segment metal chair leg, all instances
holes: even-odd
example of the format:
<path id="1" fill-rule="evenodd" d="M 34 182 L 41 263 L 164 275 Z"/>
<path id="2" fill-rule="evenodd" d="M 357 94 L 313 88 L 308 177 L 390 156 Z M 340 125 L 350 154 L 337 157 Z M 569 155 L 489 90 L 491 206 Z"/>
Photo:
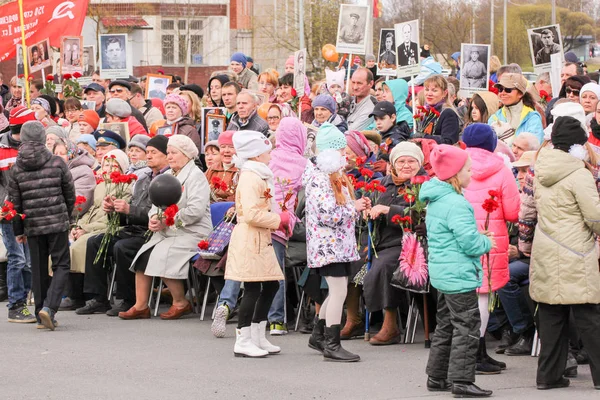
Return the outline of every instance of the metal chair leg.
<path id="1" fill-rule="evenodd" d="M 203 301 L 200 314 L 200 320 L 203 321 L 204 319 L 205 312 L 206 308 L 208 295 L 210 287 L 211 279 L 209 276 L 205 292 L 203 297 Z"/>
<path id="2" fill-rule="evenodd" d="M 161 277 L 159 284 L 155 304 L 154 316 L 156 317 L 158 315 L 158 311 L 160 302 L 161 294 L 163 287 L 163 281 Z"/>
<path id="3" fill-rule="evenodd" d="M 540 352 L 541 343 L 539 338 L 537 329 L 536 329 L 534 334 L 533 343 L 531 354 L 532 357 L 538 357 Z"/>
<path id="4" fill-rule="evenodd" d="M 115 263 L 113 266 L 113 270 L 111 276 L 111 280 L 108 291 L 107 296 L 107 297 L 110 303 L 113 294 L 115 283 L 117 267 Z"/>
<path id="5" fill-rule="evenodd" d="M 155 277 L 152 277 L 152 279 L 150 291 L 148 301 L 148 307 L 152 308 L 152 302 L 153 290 L 155 281 Z"/>
<path id="6" fill-rule="evenodd" d="M 305 293 L 306 292 L 302 291 L 297 314 L 294 331 L 298 332 L 299 318 L 300 320 L 301 311 L 303 307 L 303 304 Z"/>
<path id="7" fill-rule="evenodd" d="M 402 341 L 405 344 L 407 344 L 411 325 L 413 318 L 414 308 L 415 304 L 414 303 L 414 299 L 413 299 L 410 304 L 408 313 L 407 318 L 406 326 L 404 330 L 404 337 Z"/>
<path id="8" fill-rule="evenodd" d="M 191 267 L 191 271 L 190 269 L 191 274 L 193 289 L 193 298 L 196 300 L 195 303 L 194 309 L 196 314 L 200 314 L 200 303 L 199 292 L 200 294 L 198 277 L 196 269 L 192 266 Z"/>

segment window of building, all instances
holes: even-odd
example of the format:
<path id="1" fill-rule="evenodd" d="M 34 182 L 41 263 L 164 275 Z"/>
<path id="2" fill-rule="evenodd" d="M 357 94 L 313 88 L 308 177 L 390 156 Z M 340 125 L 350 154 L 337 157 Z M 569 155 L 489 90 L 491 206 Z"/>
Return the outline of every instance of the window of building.
<path id="1" fill-rule="evenodd" d="M 174 51 L 175 35 L 166 35 L 162 34 L 162 64 L 165 65 L 174 64 Z"/>
<path id="2" fill-rule="evenodd" d="M 204 55 L 203 36 L 204 21 L 200 19 L 164 19 L 161 21 L 162 47 L 162 60 L 164 65 L 184 65 L 187 59 L 190 65 L 202 65 L 205 61 Z M 187 58 L 189 53 L 189 60 Z"/>

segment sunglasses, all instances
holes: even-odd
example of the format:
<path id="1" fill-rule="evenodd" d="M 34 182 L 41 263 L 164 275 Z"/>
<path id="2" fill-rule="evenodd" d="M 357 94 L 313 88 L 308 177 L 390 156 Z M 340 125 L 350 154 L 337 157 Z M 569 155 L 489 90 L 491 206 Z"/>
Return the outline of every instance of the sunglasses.
<path id="1" fill-rule="evenodd" d="M 571 87 L 567 87 L 566 89 L 566 93 L 569 94 L 573 94 L 571 95 L 578 96 L 580 94 L 580 90 L 569 88 Z"/>
<path id="2" fill-rule="evenodd" d="M 115 93 L 123 93 L 124 91 L 124 89 L 112 89 L 108 92 L 112 94 Z"/>
<path id="3" fill-rule="evenodd" d="M 512 88 L 506 88 L 500 85 L 497 85 L 496 87 L 499 93 L 500 93 L 504 92 L 508 94 L 513 93 L 511 92 L 516 89 Z"/>

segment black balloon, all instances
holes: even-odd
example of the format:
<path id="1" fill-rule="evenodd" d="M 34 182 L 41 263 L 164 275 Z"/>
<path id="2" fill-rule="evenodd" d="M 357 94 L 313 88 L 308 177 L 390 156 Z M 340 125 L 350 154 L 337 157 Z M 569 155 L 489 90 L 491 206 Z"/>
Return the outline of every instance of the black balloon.
<path id="1" fill-rule="evenodd" d="M 182 195 L 182 186 L 178 179 L 174 176 L 169 174 L 162 174 L 153 179 L 149 187 L 149 197 L 153 205 L 154 205 L 160 208 L 164 208 L 178 203 Z"/>

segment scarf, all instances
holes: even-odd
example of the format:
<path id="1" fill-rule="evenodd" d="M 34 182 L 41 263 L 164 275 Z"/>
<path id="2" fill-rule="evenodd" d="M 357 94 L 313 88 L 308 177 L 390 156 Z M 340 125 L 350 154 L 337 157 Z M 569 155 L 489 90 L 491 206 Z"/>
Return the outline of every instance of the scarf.
<path id="1" fill-rule="evenodd" d="M 429 111 L 430 109 L 434 108 L 437 110 L 441 110 L 446 101 L 446 99 L 442 99 L 441 101 L 433 105 L 430 105 L 426 103 L 424 107 L 425 107 L 425 109 Z"/>
<path id="2" fill-rule="evenodd" d="M 7 103 L 5 107 L 6 110 L 9 111 L 18 106 L 21 105 L 22 99 L 20 98 L 11 97 Z"/>
<path id="3" fill-rule="evenodd" d="M 590 125 L 591 127 L 591 132 L 594 138 L 595 138 L 598 140 L 600 140 L 600 123 L 599 125 L 595 118 L 594 117 L 591 121 Z"/>
<path id="4" fill-rule="evenodd" d="M 391 170 L 392 174 L 391 175 L 394 185 L 399 186 L 405 186 L 408 181 L 409 183 L 409 180 L 402 180 L 397 176 L 395 168 L 392 167 Z"/>
<path id="5" fill-rule="evenodd" d="M 507 121 L 516 132 L 521 122 L 521 114 L 524 106 L 522 101 L 520 101 L 514 105 L 506 106 L 504 108 Z"/>
<path id="6" fill-rule="evenodd" d="M 234 156 L 234 161 L 235 165 L 239 168 L 240 172 L 245 171 L 251 171 L 255 173 L 262 179 L 267 183 L 268 189 L 273 197 L 271 199 L 271 209 L 275 209 L 277 205 L 275 199 L 274 175 L 270 168 L 266 164 L 252 160 L 244 159 Z"/>

